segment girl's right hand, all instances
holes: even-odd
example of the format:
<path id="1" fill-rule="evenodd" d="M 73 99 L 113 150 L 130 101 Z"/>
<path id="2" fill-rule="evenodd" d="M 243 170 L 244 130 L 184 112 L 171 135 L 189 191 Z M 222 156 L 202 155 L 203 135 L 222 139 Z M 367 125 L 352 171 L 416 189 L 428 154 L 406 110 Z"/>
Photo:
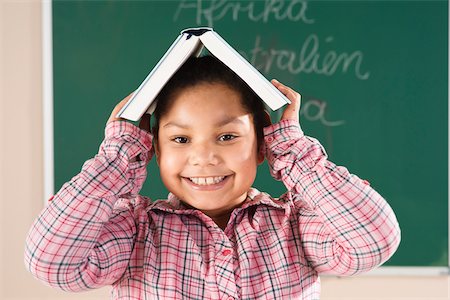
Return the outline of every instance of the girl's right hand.
<path id="1" fill-rule="evenodd" d="M 113 110 L 107 122 L 108 125 L 110 122 L 119 121 L 128 121 L 125 119 L 116 117 L 118 113 L 127 102 L 133 94 L 132 92 L 131 94 L 126 97 L 117 104 Z M 144 114 L 139 123 L 139 128 L 140 128 L 148 132 L 152 132 L 150 130 L 150 117 L 152 117 L 148 114 Z M 141 157 L 139 155 L 136 157 L 131 159 L 131 162 L 141 161 Z M 148 156 L 150 159 L 153 155 L 153 148 L 152 146 L 151 151 L 148 152 Z"/>
<path id="2" fill-rule="evenodd" d="M 116 117 L 118 113 L 131 97 L 134 94 L 132 93 L 131 93 L 117 104 L 113 110 L 107 122 L 107 124 L 114 121 L 126 121 L 125 119 Z"/>
<path id="3" fill-rule="evenodd" d="M 107 122 L 107 124 L 114 121 L 128 121 L 125 119 L 116 117 L 118 113 L 127 102 L 132 96 L 134 92 L 133 92 L 126 97 L 117 104 L 113 110 Z M 144 114 L 139 123 L 139 128 L 148 131 L 146 132 L 150 132 L 150 115 L 148 114 Z"/>

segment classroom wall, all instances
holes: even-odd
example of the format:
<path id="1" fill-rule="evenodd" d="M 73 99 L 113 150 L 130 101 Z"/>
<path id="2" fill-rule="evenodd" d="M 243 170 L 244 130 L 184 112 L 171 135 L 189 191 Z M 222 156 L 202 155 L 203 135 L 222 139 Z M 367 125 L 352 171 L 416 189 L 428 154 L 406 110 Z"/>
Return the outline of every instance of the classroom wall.
<path id="1" fill-rule="evenodd" d="M 33 219 L 43 207 L 43 164 L 42 99 L 41 2 L 37 0 L 0 0 L 0 244 L 0 299 L 108 299 L 108 289 L 79 294 L 69 294 L 51 289 L 34 280 L 26 270 L 23 263 L 23 251 L 25 236 Z M 450 276 L 421 277 L 362 276 L 353 278 L 343 278 L 327 277 L 322 279 L 322 300 L 379 300 L 422 299 L 439 300 L 450 299 Z"/>

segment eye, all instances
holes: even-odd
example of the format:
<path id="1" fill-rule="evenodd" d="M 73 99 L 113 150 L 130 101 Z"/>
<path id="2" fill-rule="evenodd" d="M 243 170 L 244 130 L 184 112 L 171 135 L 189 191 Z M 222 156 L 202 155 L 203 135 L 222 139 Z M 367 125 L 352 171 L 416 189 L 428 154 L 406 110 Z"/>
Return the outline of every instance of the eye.
<path id="1" fill-rule="evenodd" d="M 219 138 L 219 141 L 229 141 L 234 139 L 238 136 L 236 136 L 232 134 L 223 134 L 225 135 L 221 135 Z"/>
<path id="2" fill-rule="evenodd" d="M 178 136 L 180 137 L 176 137 L 171 140 L 174 141 L 175 143 L 184 144 L 189 142 L 187 141 L 189 141 L 187 137 L 186 137 Z"/>

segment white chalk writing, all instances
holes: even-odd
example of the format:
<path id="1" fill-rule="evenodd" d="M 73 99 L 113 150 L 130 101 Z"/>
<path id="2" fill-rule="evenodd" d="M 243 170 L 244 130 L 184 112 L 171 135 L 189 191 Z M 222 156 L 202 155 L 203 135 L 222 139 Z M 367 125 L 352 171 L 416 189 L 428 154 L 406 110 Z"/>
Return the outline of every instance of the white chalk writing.
<path id="1" fill-rule="evenodd" d="M 269 73 L 274 66 L 280 70 L 285 70 L 292 74 L 306 73 L 307 74 L 315 74 L 331 76 L 338 72 L 346 73 L 353 70 L 355 77 L 361 80 L 366 80 L 370 77 L 370 72 L 361 70 L 364 57 L 363 53 L 360 51 L 338 53 L 332 50 L 322 53 L 320 51 L 320 42 L 317 34 L 311 34 L 305 40 L 298 53 L 292 50 L 276 49 L 264 49 L 261 45 L 261 36 L 256 36 L 254 47 L 250 50 L 248 55 L 245 51 L 240 51 L 255 67 L 263 73 Z M 324 43 L 330 43 L 334 40 L 333 37 L 327 37 Z"/>
<path id="2" fill-rule="evenodd" d="M 195 11 L 197 25 L 202 25 L 206 21 L 209 27 L 213 27 L 215 22 L 220 20 L 229 15 L 233 21 L 238 21 L 241 16 L 247 17 L 249 21 L 267 23 L 271 17 L 278 21 L 285 20 L 296 22 L 302 22 L 306 24 L 311 24 L 315 21 L 306 15 L 309 3 L 305 0 L 288 0 L 290 1 L 280 0 L 250 1 L 241 2 L 225 0 L 214 0 L 210 1 L 198 0 L 181 0 L 173 17 L 173 21 L 177 21 L 183 11 L 191 9 Z"/>
<path id="3" fill-rule="evenodd" d="M 299 115 L 301 119 L 306 120 L 313 122 L 319 122 L 323 125 L 329 127 L 336 127 L 345 124 L 345 120 L 339 120 L 331 121 L 326 119 L 326 115 L 329 115 L 329 112 L 327 110 L 327 102 L 315 99 L 309 99 L 305 101 L 303 99 L 302 102 Z M 276 119 L 280 119 L 283 111 L 283 108 L 275 112 Z"/>
<path id="4" fill-rule="evenodd" d="M 300 116 L 302 116 L 310 121 L 320 121 L 324 125 L 329 127 L 333 127 L 342 125 L 346 122 L 344 120 L 334 121 L 327 120 L 325 117 L 327 106 L 327 102 L 311 99 L 302 104 L 300 112 Z"/>

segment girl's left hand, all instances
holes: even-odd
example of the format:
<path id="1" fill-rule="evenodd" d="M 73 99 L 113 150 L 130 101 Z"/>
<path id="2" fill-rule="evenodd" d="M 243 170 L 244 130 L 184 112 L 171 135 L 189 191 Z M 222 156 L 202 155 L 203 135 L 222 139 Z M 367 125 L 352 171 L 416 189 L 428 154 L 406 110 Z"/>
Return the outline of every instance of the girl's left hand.
<path id="1" fill-rule="evenodd" d="M 280 120 L 293 120 L 297 122 L 299 122 L 299 115 L 301 103 L 301 96 L 300 94 L 289 87 L 284 85 L 275 79 L 274 78 L 271 82 L 278 90 L 288 98 L 291 102 L 284 110 L 282 116 Z"/>

